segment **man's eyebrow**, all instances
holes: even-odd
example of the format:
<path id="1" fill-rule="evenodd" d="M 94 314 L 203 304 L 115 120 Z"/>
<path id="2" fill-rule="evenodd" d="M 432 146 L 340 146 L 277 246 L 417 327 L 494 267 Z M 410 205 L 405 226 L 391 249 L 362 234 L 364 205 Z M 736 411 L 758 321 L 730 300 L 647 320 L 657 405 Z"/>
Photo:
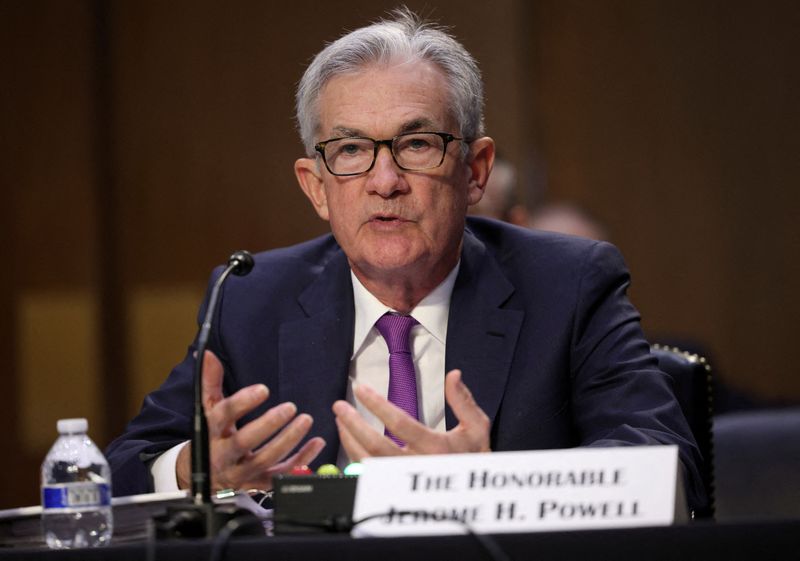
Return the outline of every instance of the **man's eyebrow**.
<path id="1" fill-rule="evenodd" d="M 418 118 L 405 122 L 400 128 L 398 134 L 422 130 L 430 130 L 436 126 L 433 120 L 426 118 Z M 351 128 L 344 126 L 335 126 L 330 133 L 337 138 L 362 137 L 369 137 L 362 130 Z"/>
<path id="2" fill-rule="evenodd" d="M 429 130 L 435 126 L 434 122 L 427 118 L 418 118 L 407 122 L 401 127 L 400 131 L 401 135 L 403 133 L 421 130 Z"/>
<path id="3" fill-rule="evenodd" d="M 366 136 L 359 130 L 341 126 L 337 126 L 332 129 L 332 134 L 336 137 L 345 137 L 343 138 L 352 137 L 357 137 Z"/>

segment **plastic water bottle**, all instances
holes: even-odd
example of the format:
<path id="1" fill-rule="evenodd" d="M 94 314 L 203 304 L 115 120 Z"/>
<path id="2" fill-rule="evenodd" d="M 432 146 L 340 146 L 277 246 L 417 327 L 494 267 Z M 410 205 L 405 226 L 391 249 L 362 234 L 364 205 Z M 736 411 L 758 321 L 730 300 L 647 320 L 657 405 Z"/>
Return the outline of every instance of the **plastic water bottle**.
<path id="1" fill-rule="evenodd" d="M 57 424 L 59 436 L 44 460 L 41 472 L 42 518 L 42 528 L 45 541 L 50 548 L 61 549 L 103 546 L 110 542 L 113 530 L 110 468 L 102 453 L 87 435 L 88 423 L 86 419 L 61 419 Z"/>

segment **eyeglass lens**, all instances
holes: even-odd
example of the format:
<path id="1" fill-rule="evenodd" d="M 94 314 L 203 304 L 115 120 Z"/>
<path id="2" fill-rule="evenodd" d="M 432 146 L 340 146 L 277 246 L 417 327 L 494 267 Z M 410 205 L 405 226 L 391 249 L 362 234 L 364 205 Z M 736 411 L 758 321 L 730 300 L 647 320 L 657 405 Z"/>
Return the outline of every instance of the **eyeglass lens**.
<path id="1" fill-rule="evenodd" d="M 422 170 L 437 167 L 441 162 L 445 145 L 444 139 L 439 135 L 432 133 L 413 133 L 396 136 L 392 141 L 392 152 L 395 160 L 400 167 L 410 170 Z M 324 149 L 326 162 L 331 172 L 339 174 L 353 174 L 365 172 L 372 166 L 376 153 L 374 140 L 366 138 L 345 138 L 327 142 Z"/>

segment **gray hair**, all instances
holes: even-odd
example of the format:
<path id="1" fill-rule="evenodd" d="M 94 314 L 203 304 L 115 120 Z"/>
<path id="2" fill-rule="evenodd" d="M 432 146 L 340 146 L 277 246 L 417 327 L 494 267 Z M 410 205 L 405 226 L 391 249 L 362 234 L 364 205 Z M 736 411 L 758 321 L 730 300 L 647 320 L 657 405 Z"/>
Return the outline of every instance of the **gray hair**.
<path id="1" fill-rule="evenodd" d="M 406 7 L 391 11 L 392 17 L 348 33 L 327 46 L 316 55 L 301 79 L 296 92 L 296 116 L 298 129 L 307 154 L 313 156 L 316 135 L 320 126 L 319 96 L 327 82 L 338 75 L 356 72 L 373 63 L 387 64 L 394 61 L 422 60 L 435 64 L 444 74 L 449 85 L 452 115 L 459 125 L 461 137 L 471 140 L 484 135 L 483 112 L 483 85 L 479 68 L 475 60 L 458 41 L 441 27 L 423 21 Z"/>

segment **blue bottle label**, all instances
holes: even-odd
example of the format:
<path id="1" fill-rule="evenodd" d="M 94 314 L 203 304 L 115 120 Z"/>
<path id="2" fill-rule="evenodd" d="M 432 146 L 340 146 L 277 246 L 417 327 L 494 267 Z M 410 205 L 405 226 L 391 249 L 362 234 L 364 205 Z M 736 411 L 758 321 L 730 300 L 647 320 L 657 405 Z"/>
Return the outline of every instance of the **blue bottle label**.
<path id="1" fill-rule="evenodd" d="M 80 482 L 65 484 L 48 485 L 42 487 L 42 504 L 44 509 L 61 509 L 95 507 L 102 507 L 111 505 L 111 495 L 109 485 L 105 483 Z"/>

